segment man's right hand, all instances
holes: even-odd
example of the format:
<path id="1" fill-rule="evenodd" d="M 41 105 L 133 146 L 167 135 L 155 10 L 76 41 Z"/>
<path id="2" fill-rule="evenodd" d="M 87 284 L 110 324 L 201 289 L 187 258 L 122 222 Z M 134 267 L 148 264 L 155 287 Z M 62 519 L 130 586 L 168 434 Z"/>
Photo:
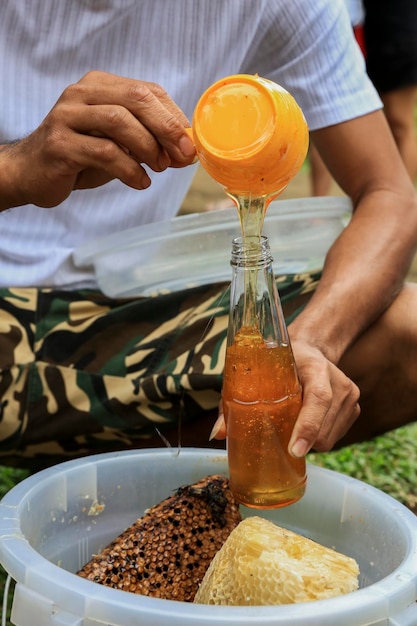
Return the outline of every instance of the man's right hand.
<path id="1" fill-rule="evenodd" d="M 194 145 L 184 129 L 190 126 L 189 120 L 163 89 L 158 84 L 135 80 L 93 70 L 66 89 L 38 128 L 26 138 L 0 148 L 0 209 L 31 203 L 44 207 L 53 207 L 65 200 L 74 189 L 95 188 L 117 178 L 130 187 L 140 190 L 146 188 L 152 183 L 142 165 L 145 164 L 155 172 L 163 171 L 168 167 L 182 167 L 191 164 L 195 157 Z"/>

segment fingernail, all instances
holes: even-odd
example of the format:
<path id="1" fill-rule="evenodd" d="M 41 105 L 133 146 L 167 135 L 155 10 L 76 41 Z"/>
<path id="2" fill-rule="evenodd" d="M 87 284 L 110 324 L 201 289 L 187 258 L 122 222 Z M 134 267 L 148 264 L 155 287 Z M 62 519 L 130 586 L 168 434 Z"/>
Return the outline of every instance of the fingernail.
<path id="1" fill-rule="evenodd" d="M 148 188 L 151 184 L 151 180 L 149 176 L 145 173 L 142 177 L 141 181 L 141 185 L 143 190 Z"/>
<path id="2" fill-rule="evenodd" d="M 193 142 L 189 136 L 190 135 L 184 134 L 179 140 L 179 146 L 180 150 L 185 157 L 190 157 L 195 155 L 195 148 Z"/>
<path id="3" fill-rule="evenodd" d="M 291 453 L 294 457 L 299 458 L 301 458 L 305 456 L 308 452 L 310 448 L 310 446 L 308 441 L 304 439 L 297 439 L 291 449 Z"/>
<path id="4" fill-rule="evenodd" d="M 193 143 L 194 149 L 195 147 L 193 139 L 193 132 L 192 128 L 185 128 L 185 130 L 187 134 L 190 138 Z M 197 163 L 198 159 L 198 155 L 196 153 L 195 156 L 192 162 L 192 164 L 193 164 Z"/>
<path id="5" fill-rule="evenodd" d="M 220 417 L 215 423 L 212 429 L 209 437 L 209 441 L 210 441 L 215 438 L 221 428 L 222 422 Z"/>
<path id="6" fill-rule="evenodd" d="M 161 171 L 163 171 L 169 167 L 171 160 L 168 154 L 164 149 L 160 154 L 158 158 L 158 167 L 159 167 Z"/>

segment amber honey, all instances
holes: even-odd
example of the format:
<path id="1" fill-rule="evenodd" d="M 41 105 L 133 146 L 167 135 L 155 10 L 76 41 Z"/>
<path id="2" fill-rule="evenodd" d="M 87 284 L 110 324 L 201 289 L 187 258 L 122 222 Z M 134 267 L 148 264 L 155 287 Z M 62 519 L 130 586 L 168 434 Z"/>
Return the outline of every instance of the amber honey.
<path id="1" fill-rule="evenodd" d="M 288 505 L 300 499 L 304 493 L 306 480 L 306 465 L 304 459 L 297 459 L 289 454 L 288 445 L 294 424 L 301 408 L 302 394 L 290 346 L 267 343 L 256 329 L 244 327 L 236 334 L 234 343 L 227 347 L 222 395 L 227 431 L 227 444 L 231 488 L 239 502 L 249 507 L 262 508 L 275 508 Z"/>

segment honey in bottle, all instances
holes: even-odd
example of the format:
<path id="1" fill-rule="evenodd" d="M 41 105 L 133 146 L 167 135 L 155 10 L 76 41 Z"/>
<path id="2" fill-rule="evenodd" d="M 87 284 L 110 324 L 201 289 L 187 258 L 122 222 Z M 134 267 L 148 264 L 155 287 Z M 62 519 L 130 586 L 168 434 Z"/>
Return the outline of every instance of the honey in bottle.
<path id="1" fill-rule="evenodd" d="M 233 273 L 231 289 L 230 312 L 222 395 L 227 432 L 227 449 L 231 488 L 237 500 L 247 506 L 257 508 L 275 508 L 289 505 L 300 499 L 304 494 L 306 482 L 306 460 L 293 457 L 288 451 L 289 440 L 302 403 L 302 392 L 274 277 L 268 239 L 264 237 L 234 238 L 231 262 Z"/>

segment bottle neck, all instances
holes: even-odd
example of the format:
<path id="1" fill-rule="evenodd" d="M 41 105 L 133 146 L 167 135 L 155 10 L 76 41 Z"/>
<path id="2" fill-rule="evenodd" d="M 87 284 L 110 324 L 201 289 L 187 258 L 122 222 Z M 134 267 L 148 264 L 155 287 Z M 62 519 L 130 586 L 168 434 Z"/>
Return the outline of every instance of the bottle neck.
<path id="1" fill-rule="evenodd" d="M 256 329 L 268 344 L 280 345 L 288 342 L 288 337 L 273 273 L 272 260 L 268 239 L 266 236 L 258 237 L 234 238 L 232 246 L 231 264 L 233 271 L 230 295 L 230 312 L 228 334 L 228 345 L 232 344 L 239 329 L 244 328 Z"/>
<path id="2" fill-rule="evenodd" d="M 273 260 L 270 249 L 269 241 L 266 236 L 257 237 L 255 236 L 249 236 L 244 238 L 240 237 L 236 237 L 232 243 L 231 265 L 235 268 L 254 268 L 261 269 L 271 264 Z"/>

